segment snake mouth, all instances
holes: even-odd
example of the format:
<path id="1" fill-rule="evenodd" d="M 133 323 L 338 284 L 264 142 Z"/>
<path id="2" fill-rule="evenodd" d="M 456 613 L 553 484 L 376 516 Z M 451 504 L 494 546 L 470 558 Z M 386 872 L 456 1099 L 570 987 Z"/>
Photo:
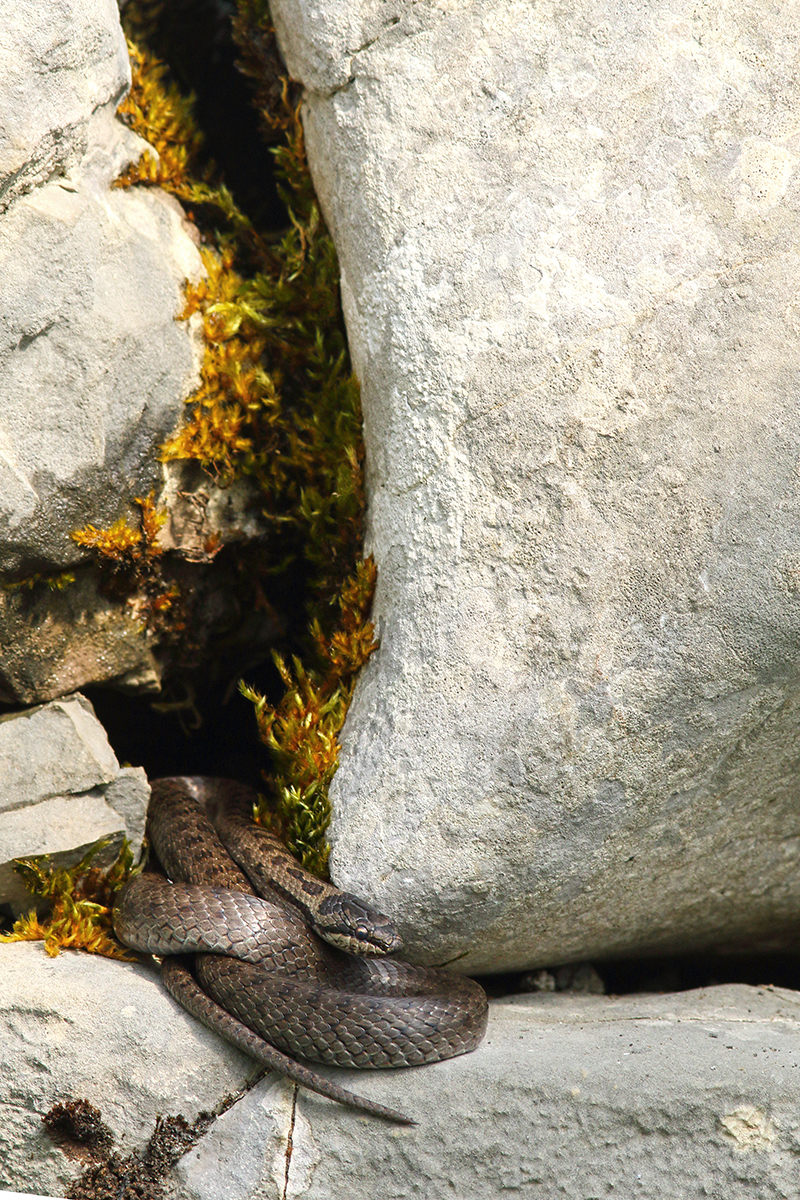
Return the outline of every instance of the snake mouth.
<path id="1" fill-rule="evenodd" d="M 396 953 L 402 949 L 402 939 L 395 933 L 392 939 L 382 938 L 376 938 L 371 931 L 360 931 L 343 927 L 338 928 L 326 926 L 323 931 L 321 927 L 319 931 L 328 943 L 339 949 L 362 956 L 384 956 Z"/>

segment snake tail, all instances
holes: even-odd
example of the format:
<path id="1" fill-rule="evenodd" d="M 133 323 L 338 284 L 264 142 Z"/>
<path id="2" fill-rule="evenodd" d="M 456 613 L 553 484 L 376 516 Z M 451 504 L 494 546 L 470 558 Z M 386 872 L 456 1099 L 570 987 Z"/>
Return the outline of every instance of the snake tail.
<path id="1" fill-rule="evenodd" d="M 162 966 L 162 980 L 166 988 L 176 1001 L 193 1016 L 248 1056 L 306 1088 L 329 1099 L 395 1123 L 406 1125 L 416 1125 L 413 1119 L 399 1112 L 355 1094 L 320 1075 L 284 1054 L 218 1005 L 200 988 L 182 956 L 171 956 L 164 959 Z"/>

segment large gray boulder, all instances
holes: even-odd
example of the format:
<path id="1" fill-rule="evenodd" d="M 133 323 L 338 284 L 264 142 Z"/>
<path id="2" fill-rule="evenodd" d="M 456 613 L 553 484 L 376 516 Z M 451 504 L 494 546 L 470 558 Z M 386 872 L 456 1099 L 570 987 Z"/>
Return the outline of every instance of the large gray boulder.
<path id="1" fill-rule="evenodd" d="M 362 387 L 368 455 L 368 543 L 379 569 L 375 613 L 382 642 L 358 685 L 334 788 L 333 876 L 395 916 L 418 959 L 489 971 L 678 946 L 794 945 L 800 909 L 796 746 L 800 717 L 794 675 L 800 608 L 797 380 L 800 376 L 800 154 L 793 132 L 800 91 L 794 64 L 796 6 L 774 10 L 752 0 L 699 9 L 688 3 L 577 4 L 558 10 L 501 0 L 462 5 L 274 0 L 275 23 L 290 72 L 306 86 L 303 114 L 312 173 L 338 249 L 350 345 Z"/>
<path id="2" fill-rule="evenodd" d="M 473 1054 L 416 1070 L 369 1072 L 321 1070 L 364 1094 L 415 1115 L 416 1127 L 395 1127 L 313 1096 L 271 1075 L 248 1091 L 253 1065 L 189 1018 L 164 992 L 150 968 L 68 953 L 49 960 L 40 945 L 0 946 L 0 1042 L 4 1049 L 4 1077 L 0 1095 L 0 1186 L 60 1196 L 87 1164 L 50 1142 L 41 1119 L 53 1104 L 83 1098 L 98 1108 L 122 1155 L 143 1149 L 158 1117 L 182 1114 L 191 1125 L 202 1111 L 219 1114 L 204 1137 L 181 1159 L 165 1179 L 166 1194 L 185 1200 L 322 1200 L 412 1196 L 487 1200 L 533 1189 L 545 1200 L 614 1194 L 659 1200 L 705 1193 L 731 1200 L 772 1200 L 796 1194 L 797 1136 L 795 1066 L 800 1048 L 800 1008 L 796 992 L 733 985 L 668 996 L 609 997 L 554 995 L 520 996 L 492 1005 L 486 1042 Z"/>

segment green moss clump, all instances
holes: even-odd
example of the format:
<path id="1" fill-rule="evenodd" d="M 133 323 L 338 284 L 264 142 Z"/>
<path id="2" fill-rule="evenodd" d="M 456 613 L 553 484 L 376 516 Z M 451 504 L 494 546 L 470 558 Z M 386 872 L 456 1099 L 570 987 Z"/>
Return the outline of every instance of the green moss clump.
<path id="1" fill-rule="evenodd" d="M 75 576 L 73 572 L 66 571 L 58 573 L 35 573 L 17 580 L 1 583 L 0 588 L 9 593 L 24 591 L 30 591 L 44 587 L 51 591 L 62 591 L 75 582 Z"/>
<path id="2" fill-rule="evenodd" d="M 63 949 L 79 949 L 126 961 L 135 961 L 134 957 L 122 947 L 113 935 L 112 911 L 115 894 L 139 868 L 134 868 L 130 844 L 125 840 L 116 861 L 106 871 L 90 865 L 95 855 L 109 844 L 108 839 L 102 839 L 93 845 L 74 867 L 67 869 L 52 867 L 47 856 L 16 860 L 14 864 L 15 870 L 31 893 L 47 900 L 52 907 L 49 916 L 40 921 L 35 910 L 17 920 L 9 935 L 0 935 L 0 943 L 43 939 L 48 955 L 55 957 Z"/>
<path id="3" fill-rule="evenodd" d="M 179 638 L 187 627 L 187 616 L 185 599 L 178 585 L 165 577 L 162 564 L 163 550 L 159 540 L 159 534 L 167 518 L 166 512 L 157 510 L 152 494 L 146 497 L 136 497 L 134 503 L 140 508 L 140 528 L 133 528 L 123 516 L 106 529 L 100 529 L 90 524 L 83 529 L 72 532 L 71 537 L 80 546 L 89 550 L 101 570 L 106 594 L 115 599 L 138 597 L 134 610 L 144 627 L 153 632 L 158 632 L 162 640 Z"/>
<path id="4" fill-rule="evenodd" d="M 291 670 L 278 654 L 275 661 L 286 689 L 281 703 L 272 707 L 258 691 L 241 684 L 242 693 L 254 704 L 261 738 L 273 753 L 274 771 L 270 781 L 273 805 L 261 806 L 256 816 L 280 835 L 306 868 L 324 877 L 330 852 L 325 837 L 331 815 L 328 787 L 338 766 L 340 747 L 338 736 L 351 701 L 358 671 L 376 647 L 373 624 L 368 620 L 377 572 L 372 558 L 360 563 L 352 579 L 346 584 L 339 599 L 340 619 L 334 634 L 326 635 L 317 621 L 311 625 L 316 647 L 316 667 L 308 670 L 296 656 Z"/>

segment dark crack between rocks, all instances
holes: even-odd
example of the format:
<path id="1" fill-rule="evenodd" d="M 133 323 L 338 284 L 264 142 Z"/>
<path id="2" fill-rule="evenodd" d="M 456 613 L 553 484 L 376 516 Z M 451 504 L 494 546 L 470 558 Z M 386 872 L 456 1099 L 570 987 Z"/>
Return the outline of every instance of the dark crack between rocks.
<path id="1" fill-rule="evenodd" d="M 293 1138 L 295 1126 L 297 1101 L 299 1088 L 296 1083 L 293 1088 L 293 1092 L 292 1107 L 285 1154 L 285 1173 L 284 1186 L 282 1200 L 287 1200 L 291 1163 L 293 1148 Z"/>

